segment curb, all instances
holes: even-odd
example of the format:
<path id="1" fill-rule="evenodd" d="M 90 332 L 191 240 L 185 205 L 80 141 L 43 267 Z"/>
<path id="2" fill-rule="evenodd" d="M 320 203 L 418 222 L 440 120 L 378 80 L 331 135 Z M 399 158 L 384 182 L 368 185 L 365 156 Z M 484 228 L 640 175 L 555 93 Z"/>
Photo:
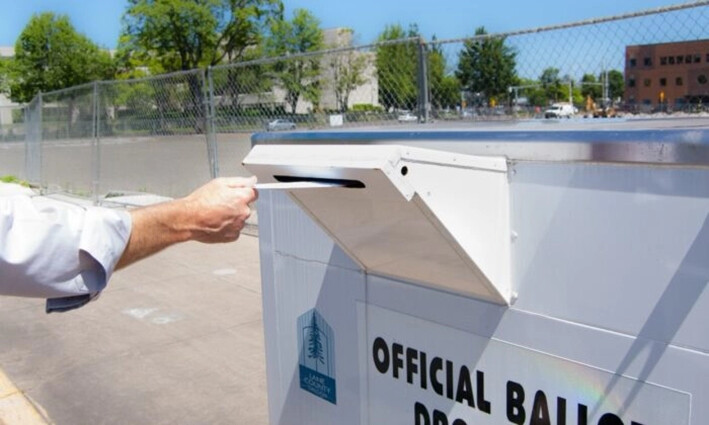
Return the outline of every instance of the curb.
<path id="1" fill-rule="evenodd" d="M 14 385 L 3 371 L 0 369 L 0 425 L 51 425 L 40 412 L 25 394 Z"/>

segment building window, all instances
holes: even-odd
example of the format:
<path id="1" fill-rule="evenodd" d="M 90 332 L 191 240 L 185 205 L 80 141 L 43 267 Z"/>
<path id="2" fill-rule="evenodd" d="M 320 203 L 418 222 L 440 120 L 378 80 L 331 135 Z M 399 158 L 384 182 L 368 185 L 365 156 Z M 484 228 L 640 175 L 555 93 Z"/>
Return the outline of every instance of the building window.
<path id="1" fill-rule="evenodd" d="M 674 56 L 670 56 L 668 59 L 669 64 L 671 65 L 675 64 L 675 58 Z"/>
<path id="2" fill-rule="evenodd" d="M 644 60 L 644 66 L 652 66 L 652 59 L 649 57 L 645 57 Z"/>
<path id="3" fill-rule="evenodd" d="M 682 77 L 677 77 L 675 81 L 675 82 L 677 86 L 681 86 L 683 85 L 683 81 Z"/>
<path id="4" fill-rule="evenodd" d="M 685 58 L 685 63 L 690 64 L 692 63 L 692 55 L 686 55 Z"/>
<path id="5" fill-rule="evenodd" d="M 664 56 L 660 58 L 660 65 L 667 65 L 667 58 L 668 57 Z"/>
<path id="6" fill-rule="evenodd" d="M 628 83 L 628 87 L 632 88 L 635 87 L 635 78 L 631 78 L 633 77 L 629 78 Z"/>
<path id="7" fill-rule="evenodd" d="M 693 63 L 700 63 L 701 61 L 701 56 L 698 54 L 694 54 L 693 57 Z"/>
<path id="8" fill-rule="evenodd" d="M 651 79 L 647 78 L 645 79 L 644 79 L 643 83 L 645 87 L 650 87 L 651 85 Z"/>
<path id="9" fill-rule="evenodd" d="M 706 62 L 708 62 L 709 64 L 709 53 L 707 53 L 706 56 Z"/>
<path id="10" fill-rule="evenodd" d="M 683 64 L 683 62 L 684 56 L 680 55 L 676 56 L 676 63 L 679 64 Z"/>
<path id="11" fill-rule="evenodd" d="M 704 74 L 700 74 L 697 78 L 697 82 L 702 85 L 706 84 L 708 80 L 707 81 L 707 76 Z"/>
<path id="12" fill-rule="evenodd" d="M 636 65 L 636 60 L 635 58 L 631 58 L 629 61 L 629 66 L 631 67 L 635 67 Z M 709 53 L 707 56 L 709 62 Z"/>
<path id="13" fill-rule="evenodd" d="M 660 78 L 659 83 L 660 81 L 660 86 L 665 87 L 667 84 L 667 79 L 663 77 L 664 78 Z"/>

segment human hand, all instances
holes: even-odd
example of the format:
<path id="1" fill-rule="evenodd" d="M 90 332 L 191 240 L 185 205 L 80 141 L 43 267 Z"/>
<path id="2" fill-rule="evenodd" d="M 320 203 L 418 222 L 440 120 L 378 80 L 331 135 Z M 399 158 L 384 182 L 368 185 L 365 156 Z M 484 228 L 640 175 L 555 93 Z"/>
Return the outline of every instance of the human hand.
<path id="1" fill-rule="evenodd" d="M 246 178 L 233 177 L 214 179 L 181 200 L 183 217 L 190 232 L 190 239 L 206 243 L 213 243 L 230 242 L 238 239 L 240 232 L 251 213 L 250 204 L 258 198 L 258 193 L 253 187 L 256 182 L 256 177 Z"/>

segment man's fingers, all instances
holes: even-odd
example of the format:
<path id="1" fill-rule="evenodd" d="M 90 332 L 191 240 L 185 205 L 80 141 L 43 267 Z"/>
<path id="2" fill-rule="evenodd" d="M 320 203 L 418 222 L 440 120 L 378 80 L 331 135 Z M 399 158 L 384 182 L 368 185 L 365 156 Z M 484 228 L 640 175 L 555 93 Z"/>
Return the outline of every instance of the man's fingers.
<path id="1" fill-rule="evenodd" d="M 247 178 L 241 177 L 226 177 L 222 178 L 225 184 L 229 187 L 235 187 L 233 188 L 242 187 L 253 187 L 257 182 L 256 176 L 252 176 Z"/>

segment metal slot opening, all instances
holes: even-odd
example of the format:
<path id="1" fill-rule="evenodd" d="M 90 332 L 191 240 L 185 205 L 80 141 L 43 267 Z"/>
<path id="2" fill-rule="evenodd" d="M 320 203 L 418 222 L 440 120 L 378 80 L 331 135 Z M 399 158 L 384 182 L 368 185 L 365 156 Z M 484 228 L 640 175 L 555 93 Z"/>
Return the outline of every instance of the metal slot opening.
<path id="1" fill-rule="evenodd" d="M 273 178 L 279 182 L 287 183 L 296 182 L 309 182 L 330 184 L 339 185 L 348 188 L 366 188 L 365 184 L 361 181 L 357 180 L 324 178 L 310 177 L 296 176 L 274 175 Z"/>

